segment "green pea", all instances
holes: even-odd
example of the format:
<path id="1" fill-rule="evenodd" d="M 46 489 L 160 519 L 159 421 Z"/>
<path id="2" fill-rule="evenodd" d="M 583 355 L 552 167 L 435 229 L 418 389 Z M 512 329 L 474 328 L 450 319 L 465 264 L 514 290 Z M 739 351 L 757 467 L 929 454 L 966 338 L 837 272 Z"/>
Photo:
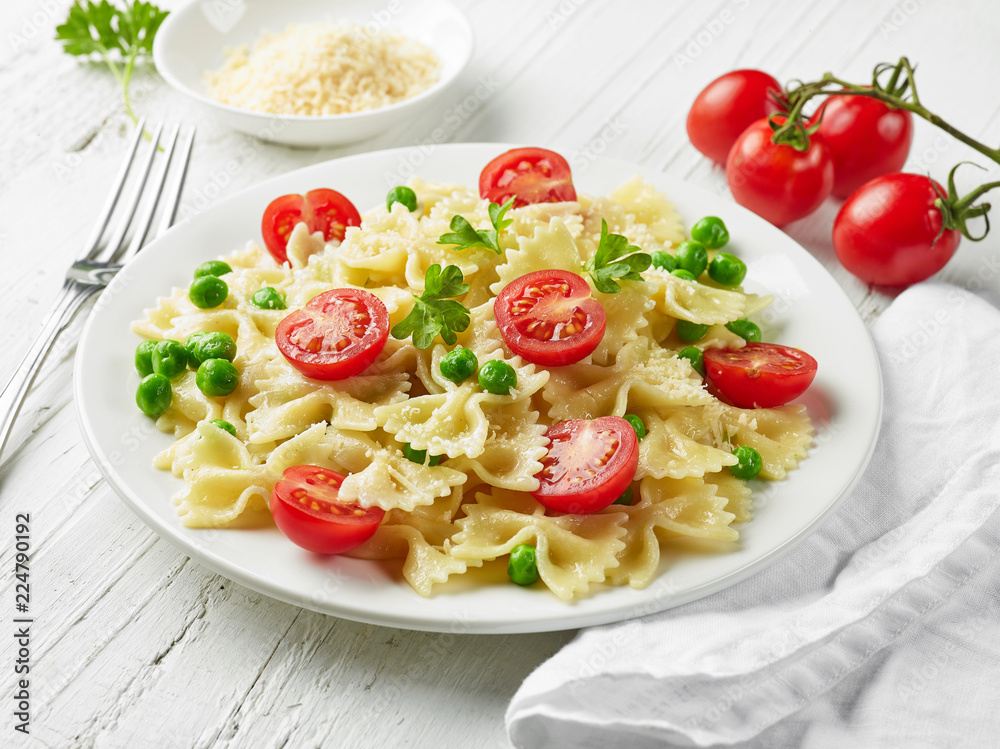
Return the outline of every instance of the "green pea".
<path id="1" fill-rule="evenodd" d="M 681 341 L 689 343 L 697 341 L 703 338 L 707 333 L 710 327 L 708 324 L 700 324 L 680 319 L 676 323 L 676 331 L 678 336 Z"/>
<path id="2" fill-rule="evenodd" d="M 619 498 L 615 500 L 612 504 L 631 506 L 634 501 L 634 494 L 632 486 L 628 486 Z"/>
<path id="3" fill-rule="evenodd" d="M 721 285 L 726 286 L 739 286 L 746 276 L 747 267 L 741 259 L 729 253 L 719 251 L 708 266 L 708 271 L 710 278 Z"/>
<path id="4" fill-rule="evenodd" d="M 462 347 L 457 347 L 444 356 L 439 365 L 442 376 L 455 383 L 461 383 L 475 373 L 478 368 L 478 359 L 472 350 Z"/>
<path id="5" fill-rule="evenodd" d="M 691 230 L 691 238 L 701 243 L 706 247 L 710 249 L 718 249 L 726 245 L 729 240 L 729 233 L 722 219 L 714 216 L 707 216 L 695 223 Z"/>
<path id="6" fill-rule="evenodd" d="M 724 326 L 733 333 L 745 339 L 746 341 L 755 343 L 762 341 L 762 335 L 761 330 L 758 325 L 746 319 L 739 319 L 728 323 Z"/>
<path id="7" fill-rule="evenodd" d="M 423 465 L 436 466 L 441 462 L 442 455 L 435 455 L 431 456 L 429 461 L 427 461 L 427 450 L 417 450 L 411 447 L 410 443 L 405 443 L 402 449 L 403 456 L 413 462 Z"/>
<path id="8" fill-rule="evenodd" d="M 624 418 L 633 428 L 639 440 L 643 439 L 646 435 L 646 428 L 641 418 L 634 414 L 626 414 Z"/>
<path id="9" fill-rule="evenodd" d="M 762 459 L 760 453 L 754 448 L 747 446 L 740 446 L 733 449 L 733 454 L 738 460 L 737 464 L 729 467 L 731 474 L 735 477 L 740 479 L 749 480 L 756 478 L 762 469 Z"/>
<path id="10" fill-rule="evenodd" d="M 701 275 L 706 269 L 708 265 L 708 255 L 707 250 L 701 242 L 693 241 L 684 241 L 677 247 L 676 256 L 677 267 L 690 272 L 695 279 Z"/>
<path id="11" fill-rule="evenodd" d="M 189 287 L 189 297 L 194 305 L 202 309 L 209 309 L 217 307 L 224 303 L 228 296 L 228 286 L 225 281 L 215 276 L 202 276 L 194 280 Z"/>
<path id="12" fill-rule="evenodd" d="M 212 331 L 192 334 L 185 342 L 189 363 L 192 369 L 198 369 L 202 362 L 211 359 L 224 359 L 230 361 L 234 359 L 237 352 L 236 344 L 232 337 L 225 333 Z"/>
<path id="13" fill-rule="evenodd" d="M 664 251 L 654 251 L 651 257 L 653 267 L 670 272 L 676 269 L 677 263 L 674 256 Z"/>
<path id="14" fill-rule="evenodd" d="M 150 340 L 145 340 L 137 346 L 134 357 L 134 365 L 137 372 L 144 377 L 153 373 L 152 358 L 152 352 L 157 342 Z"/>
<path id="15" fill-rule="evenodd" d="M 415 212 L 418 206 L 416 193 L 410 188 L 405 186 L 398 186 L 389 190 L 386 200 L 387 210 L 391 211 L 394 203 L 401 203 L 411 212 Z"/>
<path id="16" fill-rule="evenodd" d="M 218 260 L 212 260 L 201 264 L 194 270 L 194 278 L 196 279 L 207 276 L 212 276 L 217 277 L 232 272 L 232 269 L 226 262 Z"/>
<path id="17" fill-rule="evenodd" d="M 233 437 L 237 437 L 236 429 L 230 422 L 220 419 L 213 419 L 209 423 L 232 435 Z"/>
<path id="18" fill-rule="evenodd" d="M 206 395 L 211 397 L 226 396 L 233 392 L 239 384 L 239 372 L 233 364 L 226 359 L 214 358 L 203 361 L 198 368 L 196 376 L 196 383 L 199 389 Z"/>
<path id="19" fill-rule="evenodd" d="M 136 403 L 140 410 L 147 415 L 153 417 L 159 416 L 168 409 L 172 401 L 172 392 L 169 379 L 161 374 L 152 373 L 141 379 L 136 392 Z"/>
<path id="20" fill-rule="evenodd" d="M 180 375 L 187 368 L 188 356 L 186 348 L 177 341 L 169 340 L 164 340 L 159 342 L 154 346 L 151 357 L 152 368 L 155 373 L 163 375 L 169 379 L 173 379 Z"/>
<path id="21" fill-rule="evenodd" d="M 511 365 L 501 360 L 490 360 L 481 367 L 478 374 L 478 381 L 481 388 L 487 392 L 499 395 L 508 395 L 517 384 L 516 373 Z"/>
<path id="22" fill-rule="evenodd" d="M 512 549 L 509 558 L 507 573 L 509 577 L 514 583 L 524 586 L 531 585 L 539 579 L 535 546 L 527 544 L 520 544 Z"/>
<path id="23" fill-rule="evenodd" d="M 258 308 L 272 310 L 286 310 L 286 303 L 285 296 L 281 294 L 273 287 L 264 287 L 254 292 L 251 298 L 251 303 Z"/>
<path id="24" fill-rule="evenodd" d="M 690 281 L 697 281 L 696 277 L 689 271 L 685 269 L 679 268 L 672 271 L 671 270 L 671 274 L 679 278 Z"/>
<path id="25" fill-rule="evenodd" d="M 683 349 L 677 353 L 677 357 L 688 359 L 693 369 L 703 376 L 705 373 L 703 352 L 695 346 L 690 346 Z"/>

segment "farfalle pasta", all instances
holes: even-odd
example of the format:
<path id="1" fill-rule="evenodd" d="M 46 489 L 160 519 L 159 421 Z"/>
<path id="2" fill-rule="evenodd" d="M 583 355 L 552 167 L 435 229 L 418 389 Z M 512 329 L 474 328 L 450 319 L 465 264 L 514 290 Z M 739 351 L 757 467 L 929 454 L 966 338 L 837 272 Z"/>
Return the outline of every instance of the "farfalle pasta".
<path id="1" fill-rule="evenodd" d="M 739 348 L 744 342 L 725 325 L 762 309 L 768 300 L 715 284 L 688 280 L 654 266 L 612 294 L 590 289 L 607 315 L 605 334 L 584 360 L 555 368 L 532 364 L 508 349 L 494 315 L 494 299 L 512 280 L 539 270 L 559 269 L 579 274 L 601 244 L 602 223 L 648 253 L 670 251 L 686 238 L 680 218 L 663 195 L 637 177 L 604 197 L 521 206 L 509 210 L 510 225 L 498 235 L 498 251 L 481 246 L 460 250 L 440 242 L 457 214 L 478 230 L 492 227 L 488 201 L 467 186 L 410 181 L 419 202 L 416 212 L 399 203 L 373 209 L 336 244 L 297 225 L 287 243 L 288 264 L 280 265 L 256 243 L 226 258 L 229 298 L 214 310 L 197 308 L 185 290 L 174 290 L 132 326 L 145 339 L 184 341 L 197 332 L 224 332 L 234 339 L 239 383 L 227 397 L 210 397 L 198 388 L 194 370 L 175 379 L 171 404 L 156 422 L 177 440 L 156 458 L 156 467 L 172 471 L 183 483 L 174 499 L 183 524 L 193 527 L 255 528 L 271 523 L 268 500 L 283 471 L 293 465 L 315 465 L 346 476 L 338 492 L 343 503 L 386 511 L 373 537 L 348 553 L 359 558 L 400 560 L 401 575 L 423 597 L 453 577 L 508 555 L 520 543 L 535 546 L 539 578 L 559 599 L 572 600 L 603 584 L 645 587 L 661 570 L 661 548 L 682 536 L 732 545 L 740 537 L 734 524 L 750 520 L 750 489 L 728 469 L 737 463 L 733 446 L 753 446 L 762 459 L 761 477 L 780 479 L 806 455 L 813 430 L 803 406 L 743 410 L 713 398 L 689 359 L 676 354 L 687 345 L 677 337 L 677 320 L 707 326 L 697 348 Z M 507 394 L 488 393 L 472 378 L 458 384 L 441 375 L 441 362 L 453 347 L 439 339 L 421 351 L 409 340 L 389 339 L 375 362 L 360 374 L 327 383 L 305 377 L 279 350 L 274 335 L 282 319 L 320 294 L 336 288 L 363 288 L 380 299 L 393 326 L 411 313 L 432 265 L 457 265 L 469 289 L 457 299 L 468 309 L 469 326 L 457 333 L 457 344 L 473 351 L 480 366 L 501 360 L 516 373 L 516 386 Z M 631 505 L 615 504 L 590 514 L 553 513 L 534 499 L 549 443 L 545 431 L 557 421 L 635 414 L 644 423 Z M 251 300 L 265 286 L 284 296 L 288 309 L 262 309 Z M 420 463 L 406 457 L 404 447 L 436 458 Z M 214 418 L 230 423 L 236 436 L 211 424 Z"/>

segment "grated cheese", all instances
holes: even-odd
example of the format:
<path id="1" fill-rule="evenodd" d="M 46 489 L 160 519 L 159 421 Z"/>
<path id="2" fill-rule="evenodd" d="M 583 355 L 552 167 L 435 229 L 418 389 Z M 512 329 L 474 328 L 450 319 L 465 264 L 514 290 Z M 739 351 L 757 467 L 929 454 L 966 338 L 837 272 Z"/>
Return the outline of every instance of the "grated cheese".
<path id="1" fill-rule="evenodd" d="M 263 36 L 252 45 L 225 49 L 225 62 L 219 70 L 206 72 L 210 95 L 220 102 L 250 110 L 289 115 L 335 115 L 379 108 L 411 97 L 427 89 L 440 78 L 440 63 L 434 51 L 425 45 L 402 35 L 382 30 L 372 33 L 356 25 L 345 23 L 322 23 L 309 25 L 291 25 L 281 33 Z"/>

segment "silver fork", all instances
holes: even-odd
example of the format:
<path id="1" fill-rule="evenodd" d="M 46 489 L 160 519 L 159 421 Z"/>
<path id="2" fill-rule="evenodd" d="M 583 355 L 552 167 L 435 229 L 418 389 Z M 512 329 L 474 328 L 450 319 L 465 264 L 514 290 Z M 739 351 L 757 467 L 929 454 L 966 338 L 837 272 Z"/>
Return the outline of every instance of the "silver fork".
<path id="1" fill-rule="evenodd" d="M 126 158 L 119 170 L 116 180 L 80 257 L 68 270 L 60 293 L 45 319 L 41 330 L 12 377 L 0 395 L 0 455 L 3 450 L 27 391 L 56 338 L 69 324 L 86 299 L 107 286 L 126 262 L 143 247 L 158 206 L 161 217 L 154 235 L 158 236 L 167 230 L 173 222 L 183 185 L 194 137 L 194 128 L 181 140 L 179 126 L 174 126 L 165 138 L 161 157 L 153 178 L 149 179 L 156 159 L 163 128 L 158 125 L 151 137 L 151 141 L 138 160 L 135 184 L 125 199 L 116 222 L 106 240 L 102 241 L 136 159 L 145 124 L 140 120 L 131 137 Z M 171 185 L 163 190 L 176 152 L 176 165 Z M 133 231 L 127 247 L 125 241 L 130 225 Z"/>

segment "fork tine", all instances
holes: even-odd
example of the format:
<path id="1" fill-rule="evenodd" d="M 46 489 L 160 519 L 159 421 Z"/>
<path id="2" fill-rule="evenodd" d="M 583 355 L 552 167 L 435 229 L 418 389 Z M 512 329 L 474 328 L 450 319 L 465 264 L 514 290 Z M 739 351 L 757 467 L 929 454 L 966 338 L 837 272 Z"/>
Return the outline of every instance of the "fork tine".
<path id="1" fill-rule="evenodd" d="M 122 214 L 112 234 L 108 240 L 106 246 L 112 255 L 118 254 L 129 226 L 135 214 L 136 208 L 144 189 L 152 164 L 157 152 L 159 139 L 162 131 L 162 125 L 158 125 L 153 134 L 148 151 L 141 164 L 138 180 L 131 193 L 127 198 L 122 209 Z"/>
<path id="2" fill-rule="evenodd" d="M 167 190 L 167 198 L 163 208 L 162 218 L 156 230 L 155 237 L 162 235 L 173 223 L 185 180 L 196 131 L 193 126 L 185 140 L 178 155 L 179 168 L 173 182 Z"/>
<path id="3" fill-rule="evenodd" d="M 110 261 L 124 264 L 140 250 L 143 245 L 150 226 L 168 174 L 180 129 L 178 124 L 167 137 L 164 154 L 161 160 L 156 173 L 152 178 L 147 191 L 152 193 L 146 200 L 135 219 L 132 239 L 124 253 L 111 255 Z"/>
<path id="4" fill-rule="evenodd" d="M 100 212 L 98 220 L 84 246 L 84 251 L 80 257 L 91 260 L 96 257 L 100 239 L 108 225 L 115 206 L 120 196 L 145 127 L 145 119 L 141 118 L 137 124 L 129 144 L 126 158 L 122 164 L 115 179 L 115 183 Z"/>

